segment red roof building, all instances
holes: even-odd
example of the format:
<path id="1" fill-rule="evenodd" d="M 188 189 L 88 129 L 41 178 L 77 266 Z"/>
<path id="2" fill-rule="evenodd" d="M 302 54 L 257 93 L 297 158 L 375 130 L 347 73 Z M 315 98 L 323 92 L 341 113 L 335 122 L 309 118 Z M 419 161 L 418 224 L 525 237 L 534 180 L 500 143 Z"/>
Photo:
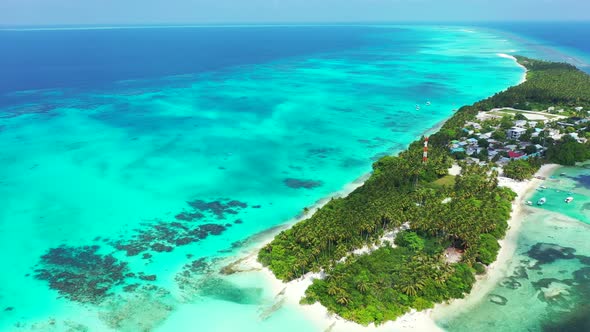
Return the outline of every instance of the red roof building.
<path id="1" fill-rule="evenodd" d="M 513 151 L 509 151 L 508 154 L 509 158 L 512 159 L 517 159 L 525 155 L 524 153 L 515 152 Z"/>

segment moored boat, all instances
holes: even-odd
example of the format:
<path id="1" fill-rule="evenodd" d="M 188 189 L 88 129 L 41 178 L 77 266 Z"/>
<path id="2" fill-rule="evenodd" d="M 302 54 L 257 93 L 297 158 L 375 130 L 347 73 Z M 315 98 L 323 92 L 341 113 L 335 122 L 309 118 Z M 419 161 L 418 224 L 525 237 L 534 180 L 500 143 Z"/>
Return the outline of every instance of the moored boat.
<path id="1" fill-rule="evenodd" d="M 539 205 L 540 206 L 545 204 L 546 203 L 546 199 L 547 198 L 543 197 L 537 201 L 537 205 Z"/>
<path id="2" fill-rule="evenodd" d="M 574 198 L 570 196 L 571 197 L 567 197 L 565 200 L 565 202 L 569 204 L 571 202 L 575 199 Z"/>

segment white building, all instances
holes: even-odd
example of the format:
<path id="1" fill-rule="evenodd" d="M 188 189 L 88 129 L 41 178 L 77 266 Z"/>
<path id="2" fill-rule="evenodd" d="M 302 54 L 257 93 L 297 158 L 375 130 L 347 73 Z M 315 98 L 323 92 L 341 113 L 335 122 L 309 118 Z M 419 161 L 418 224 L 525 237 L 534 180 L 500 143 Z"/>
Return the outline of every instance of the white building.
<path id="1" fill-rule="evenodd" d="M 507 131 L 507 137 L 510 139 L 519 139 L 526 131 L 526 129 L 517 127 L 513 127 Z"/>

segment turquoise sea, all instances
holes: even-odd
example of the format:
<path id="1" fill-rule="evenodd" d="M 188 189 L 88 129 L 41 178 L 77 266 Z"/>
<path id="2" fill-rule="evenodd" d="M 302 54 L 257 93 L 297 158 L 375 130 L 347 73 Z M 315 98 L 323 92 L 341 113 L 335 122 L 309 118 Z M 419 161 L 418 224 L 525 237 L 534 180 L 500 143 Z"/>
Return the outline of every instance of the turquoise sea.
<path id="1" fill-rule="evenodd" d="M 487 29 L 432 26 L 319 27 L 248 27 L 0 31 L 0 43 L 18 46 L 7 50 L 0 67 L 5 76 L 0 87 L 0 245 L 4 266 L 0 278 L 0 331 L 321 331 L 292 306 L 273 307 L 275 294 L 255 275 L 223 276 L 218 273 L 221 265 L 250 250 L 323 198 L 333 195 L 371 170 L 371 163 L 381 156 L 398 152 L 414 139 L 436 127 L 462 105 L 469 104 L 520 82 L 524 70 L 497 54 L 524 50 L 519 43 Z"/>
<path id="2" fill-rule="evenodd" d="M 590 331 L 590 309 L 588 302 L 590 295 L 590 244 L 588 240 L 590 229 L 590 168 L 581 166 L 576 168 L 566 167 L 557 170 L 552 176 L 540 185 L 548 189 L 539 188 L 526 199 L 535 201 L 542 197 L 547 197 L 547 203 L 541 207 L 526 207 L 527 216 L 519 233 L 516 252 L 510 261 L 502 279 L 478 303 L 455 314 L 439 319 L 438 324 L 449 331 Z M 564 199 L 569 196 L 574 197 L 574 201 L 566 205 Z"/>

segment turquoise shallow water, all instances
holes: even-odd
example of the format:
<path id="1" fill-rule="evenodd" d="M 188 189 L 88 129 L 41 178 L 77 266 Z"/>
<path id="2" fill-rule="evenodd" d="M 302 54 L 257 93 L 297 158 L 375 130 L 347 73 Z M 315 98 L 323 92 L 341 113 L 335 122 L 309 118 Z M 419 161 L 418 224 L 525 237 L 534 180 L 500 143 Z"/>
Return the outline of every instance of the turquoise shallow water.
<path id="1" fill-rule="evenodd" d="M 454 28 L 427 27 L 395 29 L 384 27 L 365 33 L 362 47 L 292 56 L 187 75 L 115 82 L 101 88 L 32 90 L 10 94 L 15 102 L 0 109 L 0 250 L 3 254 L 3 272 L 0 276 L 0 330 L 90 330 L 231 331 L 314 330 L 295 308 L 284 307 L 262 320 L 274 297 L 260 280 L 246 276 L 220 277 L 216 272 L 221 259 L 234 256 L 244 250 L 244 241 L 259 233 L 289 221 L 306 207 L 342 188 L 370 170 L 372 159 L 396 152 L 452 114 L 453 110 L 518 83 L 524 72 L 510 60 L 497 56 L 515 47 L 490 33 Z"/>
<path id="2" fill-rule="evenodd" d="M 536 203 L 540 198 L 545 197 L 548 202 L 541 208 L 551 211 L 557 212 L 586 223 L 590 225 L 590 165 L 578 167 L 565 167 L 560 169 L 558 173 L 552 175 L 543 185 L 546 188 L 537 188 L 535 194 L 530 199 Z M 572 202 L 567 204 L 563 201 L 569 197 L 575 198 Z"/>
<path id="3" fill-rule="evenodd" d="M 547 198 L 547 204 L 542 207 L 526 207 L 527 214 L 519 234 L 516 253 L 508 264 L 507 271 L 501 280 L 480 302 L 454 315 L 442 318 L 436 323 L 450 331 L 586 331 L 590 330 L 588 299 L 590 295 L 590 244 L 587 238 L 590 231 L 589 211 L 590 192 L 587 179 L 590 174 L 590 169 L 581 167 L 566 167 L 558 170 L 546 181 L 542 184 L 546 189 L 532 193 L 528 199 L 535 200 L 543 196 Z M 570 205 L 563 202 L 564 196 L 570 192 L 575 199 Z"/>

